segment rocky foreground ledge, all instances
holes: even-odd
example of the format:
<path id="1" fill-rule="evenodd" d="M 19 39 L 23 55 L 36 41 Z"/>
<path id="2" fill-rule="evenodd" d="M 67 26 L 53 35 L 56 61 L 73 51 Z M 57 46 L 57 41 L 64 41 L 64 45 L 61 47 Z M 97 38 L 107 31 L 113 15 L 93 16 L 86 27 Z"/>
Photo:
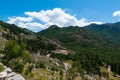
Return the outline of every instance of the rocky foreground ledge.
<path id="1" fill-rule="evenodd" d="M 13 72 L 11 68 L 6 66 L 1 63 L 0 64 L 1 65 L 5 66 L 4 67 L 4 70 L 0 72 L 0 80 L 25 80 L 24 77 L 21 76 L 21 75 L 14 72 Z"/>

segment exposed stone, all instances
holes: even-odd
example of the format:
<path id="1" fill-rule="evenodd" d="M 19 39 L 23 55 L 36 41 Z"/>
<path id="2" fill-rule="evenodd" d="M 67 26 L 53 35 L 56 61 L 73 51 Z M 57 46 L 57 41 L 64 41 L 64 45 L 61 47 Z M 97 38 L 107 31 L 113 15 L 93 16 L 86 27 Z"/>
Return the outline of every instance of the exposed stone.
<path id="1" fill-rule="evenodd" d="M 12 72 L 12 69 L 6 66 L 1 63 L 0 64 L 1 65 L 3 65 L 5 69 L 3 70 L 5 71 L 0 72 L 0 80 L 25 80 L 24 77 L 23 77 L 19 74 L 14 73 L 16 72 Z"/>
<path id="2" fill-rule="evenodd" d="M 7 67 L 9 68 L 7 68 L 4 70 L 8 73 L 11 73 L 12 72 L 11 68 Z"/>
<path id="3" fill-rule="evenodd" d="M 2 71 L 1 73 L 0 71 L 0 80 L 6 77 L 7 76 L 7 72 L 6 71 Z"/>
<path id="4" fill-rule="evenodd" d="M 12 73 L 7 74 L 7 78 L 12 77 L 17 74 L 14 72 L 10 72 Z"/>
<path id="5" fill-rule="evenodd" d="M 64 63 L 65 68 L 67 71 L 70 67 L 71 69 L 71 65 L 68 63 Z"/>
<path id="6" fill-rule="evenodd" d="M 19 74 L 14 75 L 16 76 L 10 77 L 9 76 L 8 80 L 26 80 Z"/>

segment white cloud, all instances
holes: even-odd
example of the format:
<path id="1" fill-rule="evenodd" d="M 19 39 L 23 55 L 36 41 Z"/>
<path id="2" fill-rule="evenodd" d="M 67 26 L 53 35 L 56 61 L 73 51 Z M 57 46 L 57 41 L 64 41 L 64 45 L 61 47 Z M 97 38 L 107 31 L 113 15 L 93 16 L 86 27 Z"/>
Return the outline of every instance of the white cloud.
<path id="1" fill-rule="evenodd" d="M 17 25 L 23 28 L 26 28 L 31 30 L 35 32 L 37 32 L 41 30 L 41 29 L 45 29 L 44 25 L 41 24 L 36 22 L 30 22 L 26 23 L 22 22 L 18 22 L 18 24 Z"/>
<path id="2" fill-rule="evenodd" d="M 30 17 L 8 17 L 9 21 L 7 22 L 12 24 L 18 22 L 29 22 L 34 20 Z"/>
<path id="3" fill-rule="evenodd" d="M 113 11 L 113 16 L 116 17 L 116 16 L 120 16 L 120 11 L 115 11 L 114 13 Z"/>
<path id="4" fill-rule="evenodd" d="M 39 12 L 33 11 L 35 12 L 27 12 L 23 13 L 26 14 L 24 15 L 29 17 L 10 17 L 7 19 L 9 19 L 8 23 L 12 23 L 13 25 L 13 23 L 21 27 L 27 28 L 32 30 L 33 31 L 37 29 L 38 27 L 38 30 L 36 31 L 48 28 L 50 25 L 57 25 L 61 27 L 74 26 L 80 26 L 80 27 L 88 25 L 92 23 L 98 24 L 102 24 L 102 22 L 98 22 L 96 21 L 92 22 L 88 22 L 85 18 L 79 19 L 78 20 L 75 16 L 69 15 L 71 14 L 66 13 L 66 11 L 60 8 L 56 8 L 52 10 L 42 10 Z M 34 30 L 31 29 L 33 28 Z M 37 23 L 36 21 L 37 19 Z"/>
<path id="5" fill-rule="evenodd" d="M 61 27 L 64 26 L 74 25 L 77 20 L 74 16 L 72 16 L 69 14 L 65 13 L 65 11 L 59 8 L 56 8 L 52 10 L 47 10 L 45 11 L 43 10 L 39 12 L 25 12 L 25 14 L 29 16 L 37 19 L 47 24 L 48 25 L 55 24 L 61 26 Z"/>

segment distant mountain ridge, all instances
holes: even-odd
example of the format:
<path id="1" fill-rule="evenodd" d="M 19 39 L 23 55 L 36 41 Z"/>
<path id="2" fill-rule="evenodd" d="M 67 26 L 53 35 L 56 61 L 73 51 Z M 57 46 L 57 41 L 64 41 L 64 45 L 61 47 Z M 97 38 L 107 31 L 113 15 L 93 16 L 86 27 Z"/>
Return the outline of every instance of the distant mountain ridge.
<path id="1" fill-rule="evenodd" d="M 0 21 L 0 26 L 7 29 L 16 34 L 24 33 L 25 34 L 30 34 L 35 33 L 29 30 L 24 28 L 21 28 L 17 26 L 14 24 L 9 24 L 2 21 Z"/>
<path id="2" fill-rule="evenodd" d="M 0 31 L 1 35 L 0 36 L 2 39 L 2 40 L 6 39 L 4 40 L 9 41 L 13 40 L 19 42 L 17 43 L 25 42 L 27 46 L 27 49 L 33 53 L 40 51 L 38 50 L 42 48 L 43 50 L 43 48 L 47 50 L 45 51 L 47 51 L 50 44 L 51 47 L 56 45 L 51 41 L 49 39 L 38 36 L 37 34 L 27 29 L 23 28 L 21 28 L 13 24 L 9 24 L 2 21 L 0 21 Z"/>
<path id="3" fill-rule="evenodd" d="M 118 23 L 107 24 L 99 25 L 90 25 L 83 28 L 87 29 L 90 30 L 90 31 L 95 33 L 95 34 L 99 35 L 112 42 L 120 45 L 120 22 L 116 22 Z"/>
<path id="4" fill-rule="evenodd" d="M 119 27 L 120 23 L 110 24 L 103 24 L 101 25 L 93 24 L 83 27 L 74 26 L 64 27 L 60 27 L 56 25 L 53 25 L 46 29 L 37 33 L 35 33 L 26 29 L 18 27 L 14 24 L 10 24 L 0 21 L 0 48 L 1 54 L 6 56 L 7 57 L 2 57 L 2 62 L 11 67 L 15 66 L 13 70 L 19 71 L 19 69 L 21 70 L 20 73 L 23 69 L 23 76 L 25 76 L 25 79 L 29 79 L 38 80 L 42 78 L 43 79 L 48 80 L 48 76 L 49 78 L 50 76 L 51 80 L 55 79 L 66 80 L 73 80 L 77 78 L 78 80 L 83 79 L 87 79 L 89 80 L 90 78 L 97 79 L 102 79 L 106 80 L 110 79 L 115 80 L 120 80 L 118 79 L 120 78 L 115 76 L 120 75 L 120 51 L 119 46 L 120 48 L 119 39 Z M 24 53 L 20 50 L 28 51 L 30 53 L 31 59 L 27 58 L 26 53 Z M 17 62 L 19 66 L 18 65 L 16 69 L 16 62 Z M 8 45 L 4 45 L 8 42 L 10 42 Z M 24 67 L 21 68 L 21 66 L 26 66 Z M 8 46 L 9 47 L 4 47 L 4 46 Z M 109 67 L 109 71 L 107 70 Z M 25 47 L 26 44 L 26 49 Z"/>
<path id="5" fill-rule="evenodd" d="M 38 35 L 44 36 L 54 40 L 58 41 L 63 42 L 66 40 L 70 40 L 70 38 L 71 36 L 71 39 L 75 39 L 76 42 L 78 40 L 76 39 L 82 40 L 78 42 L 84 41 L 82 42 L 91 42 L 91 44 L 94 44 L 102 47 L 102 45 L 105 47 L 109 47 L 115 45 L 115 47 L 120 46 L 120 22 L 117 23 L 109 24 L 96 25 L 98 24 L 93 24 L 83 27 L 74 26 L 64 27 L 62 28 L 54 25 L 49 27 L 49 28 L 42 31 L 38 32 Z M 71 40 L 70 42 L 74 42 L 74 40 L 73 41 Z M 65 39 L 62 41 L 61 40 L 61 39 Z M 80 37 L 78 38 L 76 37 Z M 96 43 L 97 41 L 97 45 Z M 80 38 L 81 37 L 81 39 Z"/>
<path id="6" fill-rule="evenodd" d="M 120 68 L 120 50 L 120 22 L 117 23 L 107 24 L 96 25 L 98 24 L 93 24 L 83 27 L 73 26 L 65 27 L 59 28 L 61 27 L 55 27 L 55 29 L 52 25 L 50 28 L 44 30 L 37 33 L 38 35 L 46 37 L 53 40 L 53 41 L 57 42 L 63 46 L 76 52 L 76 53 L 87 54 L 87 56 L 90 52 L 92 57 L 93 53 L 94 54 L 99 56 L 101 60 L 102 58 L 104 62 L 111 66 L 111 70 L 116 73 L 118 73 L 120 75 L 119 67 Z M 51 28 L 52 27 L 54 28 Z"/>

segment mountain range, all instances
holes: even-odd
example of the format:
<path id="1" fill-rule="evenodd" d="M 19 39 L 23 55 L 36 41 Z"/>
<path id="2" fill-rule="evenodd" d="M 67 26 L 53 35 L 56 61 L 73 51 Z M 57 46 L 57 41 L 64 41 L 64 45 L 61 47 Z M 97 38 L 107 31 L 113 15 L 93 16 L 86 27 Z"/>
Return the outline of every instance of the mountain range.
<path id="1" fill-rule="evenodd" d="M 43 80 L 47 80 L 49 75 L 50 80 L 53 80 L 54 78 L 62 80 L 77 80 L 86 79 L 88 80 L 92 78 L 101 80 L 108 79 L 118 80 L 120 79 L 118 75 L 120 75 L 120 35 L 119 37 L 120 31 L 120 24 L 119 22 L 115 23 L 110 23 L 98 25 L 96 24 L 91 24 L 87 26 L 82 27 L 76 26 L 60 27 L 56 25 L 53 25 L 46 29 L 36 33 L 24 28 L 17 27 L 17 26 L 13 24 L 9 24 L 2 21 L 0 21 L 0 51 L 2 56 L 3 54 L 3 58 L 1 55 L 0 58 L 1 62 L 8 66 L 12 67 L 12 69 L 19 73 L 21 73 L 26 79 L 37 80 L 41 78 Z M 27 51 L 28 53 L 25 52 Z M 16 63 L 19 62 L 21 63 Z"/>
<path id="2" fill-rule="evenodd" d="M 101 24 L 103 25 L 92 24 L 84 27 L 72 26 L 60 28 L 59 26 L 54 25 L 45 30 L 41 31 L 36 34 L 43 36 L 44 36 L 51 39 L 56 41 L 57 42 L 63 43 L 66 47 L 72 46 L 72 48 L 73 50 L 75 46 L 76 47 L 75 49 L 83 47 L 92 47 L 107 48 L 119 48 L 120 44 L 120 39 L 119 35 L 120 33 L 120 23 L 116 23 L 112 24 Z"/>

